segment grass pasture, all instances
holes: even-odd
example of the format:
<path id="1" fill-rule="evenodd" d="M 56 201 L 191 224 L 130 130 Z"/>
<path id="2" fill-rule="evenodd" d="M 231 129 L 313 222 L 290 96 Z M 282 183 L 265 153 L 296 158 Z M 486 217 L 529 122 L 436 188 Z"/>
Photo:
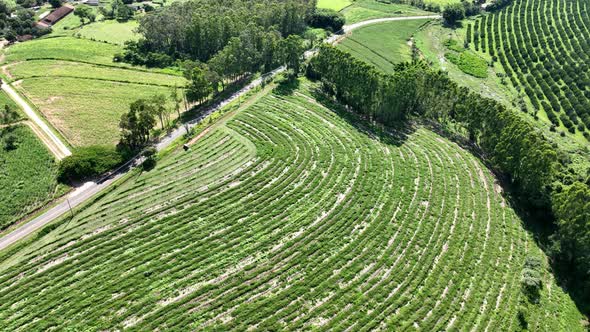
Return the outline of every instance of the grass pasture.
<path id="1" fill-rule="evenodd" d="M 521 298 L 520 281 L 525 255 L 543 255 L 503 196 L 493 176 L 478 159 L 448 140 L 422 127 L 383 136 L 351 125 L 359 120 L 348 121 L 315 100 L 306 82 L 291 95 L 268 94 L 203 136 L 188 152 L 177 150 L 158 162 L 154 170 L 135 175 L 70 220 L 13 251 L 0 256 L 0 329 L 15 331 L 68 327 L 74 330 L 238 330 L 398 330 L 477 330 L 502 331 L 518 329 L 517 311 Z M 546 272 L 539 306 L 529 309 L 530 330 L 582 330 L 579 311 Z"/>
<path id="2" fill-rule="evenodd" d="M 57 167 L 54 158 L 41 142 L 37 138 L 28 126 L 21 124 L 0 129 L 0 189 L 0 230 L 4 229 L 34 210 L 42 206 L 55 197 L 60 196 L 64 188 L 56 183 Z M 16 137 L 16 148 L 7 150 L 5 146 L 9 136 Z"/>
<path id="3" fill-rule="evenodd" d="M 8 48 L 6 52 L 5 63 L 11 63 L 34 59 L 53 59 L 113 65 L 112 59 L 114 54 L 122 51 L 122 47 L 73 37 L 57 37 L 55 38 L 44 38 L 17 44 Z"/>
<path id="4" fill-rule="evenodd" d="M 78 33 L 82 38 L 122 45 L 123 45 L 125 41 L 137 39 L 140 36 L 133 31 L 138 27 L 138 21 L 130 21 L 121 23 L 114 20 L 109 20 L 85 25 L 79 29 Z"/>
<path id="5" fill-rule="evenodd" d="M 345 8 L 353 3 L 349 0 L 318 0 L 317 5 L 318 8 L 323 8 L 332 9 L 338 11 L 343 10 L 341 9 Z"/>
<path id="6" fill-rule="evenodd" d="M 118 124 L 122 114 L 127 111 L 131 103 L 140 98 L 147 98 L 157 94 L 169 95 L 171 86 L 184 86 L 186 79 L 177 75 L 166 74 L 164 70 L 150 70 L 112 62 L 113 55 L 121 50 L 120 46 L 73 37 L 41 39 L 9 47 L 6 57 L 10 64 L 5 68 L 19 89 L 66 139 L 72 146 L 77 147 L 98 144 L 114 144 L 118 142 L 119 136 Z"/>
<path id="7" fill-rule="evenodd" d="M 122 114 L 128 111 L 130 104 L 138 98 L 148 98 L 156 94 L 170 95 L 169 87 L 101 80 L 72 78 L 66 77 L 51 77 L 51 84 L 47 84 L 46 78 L 33 78 L 23 80 L 19 87 L 20 91 L 34 103 L 51 123 L 74 147 L 93 145 L 103 145 L 116 144 L 119 139 L 119 121 Z"/>
<path id="8" fill-rule="evenodd" d="M 346 19 L 346 24 L 351 24 L 366 20 L 387 17 L 432 15 L 435 13 L 428 12 L 409 5 L 392 3 L 379 2 L 375 0 L 356 0 L 352 5 L 345 8 L 342 12 Z"/>
<path id="9" fill-rule="evenodd" d="M 411 47 L 408 42 L 414 33 L 429 20 L 409 20 L 405 21 L 395 21 L 371 25 L 354 30 L 351 35 L 341 42 L 338 47 L 350 53 L 356 57 L 369 63 L 374 65 L 384 72 L 389 73 L 393 71 L 393 66 L 397 63 L 411 60 L 412 54 Z"/>

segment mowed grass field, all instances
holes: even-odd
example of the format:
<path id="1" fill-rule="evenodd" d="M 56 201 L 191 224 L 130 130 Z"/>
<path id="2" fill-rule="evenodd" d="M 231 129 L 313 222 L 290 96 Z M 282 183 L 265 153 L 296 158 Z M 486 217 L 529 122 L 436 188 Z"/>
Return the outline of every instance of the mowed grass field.
<path id="1" fill-rule="evenodd" d="M 113 20 L 108 20 L 106 21 L 98 22 L 86 25 L 85 25 L 76 33 L 83 38 L 99 41 L 102 41 L 115 44 L 123 45 L 125 41 L 138 39 L 139 35 L 135 33 L 135 29 L 139 26 L 137 21 L 120 22 Z"/>
<path id="2" fill-rule="evenodd" d="M 61 195 L 66 188 L 57 184 L 57 166 L 54 158 L 27 125 L 21 124 L 8 127 L 0 128 L 0 189 L 0 230 L 4 229 L 37 208 L 42 206 L 53 198 Z M 16 138 L 13 149 L 7 149 L 6 144 L 10 135 Z"/>
<path id="3" fill-rule="evenodd" d="M 72 37 L 60 37 L 36 40 L 10 47 L 6 53 L 6 58 L 9 63 L 6 69 L 19 91 L 27 97 L 59 132 L 75 147 L 92 145 L 117 144 L 119 137 L 118 125 L 121 115 L 128 110 L 131 103 L 140 98 L 148 98 L 158 94 L 169 95 L 173 86 L 184 86 L 185 80 L 182 76 L 168 74 L 161 70 L 150 70 L 112 62 L 113 54 L 122 51 L 121 46 Z"/>
<path id="4" fill-rule="evenodd" d="M 349 0 L 318 0 L 317 5 L 318 8 L 323 8 L 332 9 L 338 11 L 339 11 L 348 6 L 352 4 L 353 2 Z"/>
<path id="5" fill-rule="evenodd" d="M 353 31 L 351 35 L 338 44 L 338 47 L 350 53 L 356 57 L 369 63 L 374 65 L 384 72 L 389 73 L 393 71 L 394 64 L 406 61 L 410 61 L 412 57 L 412 51 L 409 42 L 412 35 L 423 25 L 430 20 L 420 20 L 394 21 L 366 26 Z"/>
<path id="6" fill-rule="evenodd" d="M 113 55 L 123 50 L 121 46 L 108 44 L 72 37 L 57 37 L 55 38 L 45 38 L 17 44 L 8 48 L 5 52 L 5 63 L 11 63 L 34 59 L 53 59 L 112 65 Z"/>
<path id="7" fill-rule="evenodd" d="M 526 255 L 544 256 L 504 197 L 491 172 L 474 156 L 441 136 L 420 127 L 384 134 L 374 133 L 359 120 L 342 118 L 344 111 L 323 106 L 314 98 L 313 87 L 304 81 L 291 95 L 267 94 L 208 132 L 187 152 L 176 150 L 160 161 L 152 171 L 135 174 L 85 210 L 14 249 L 0 253 L 0 327 L 5 330 L 24 331 L 69 328 L 75 330 L 131 330 L 135 331 L 208 329 L 215 330 L 377 330 L 472 330 L 506 331 L 518 329 L 517 307 L 523 299 L 520 282 Z M 540 305 L 530 306 L 528 322 L 530 330 L 582 330 L 580 313 L 544 267 Z"/>
<path id="8" fill-rule="evenodd" d="M 351 24 L 366 20 L 387 17 L 410 16 L 435 15 L 435 13 L 428 12 L 409 5 L 401 4 L 379 2 L 375 0 L 355 0 L 353 5 L 349 6 L 342 10 L 342 12 L 346 19 L 346 24 Z"/>

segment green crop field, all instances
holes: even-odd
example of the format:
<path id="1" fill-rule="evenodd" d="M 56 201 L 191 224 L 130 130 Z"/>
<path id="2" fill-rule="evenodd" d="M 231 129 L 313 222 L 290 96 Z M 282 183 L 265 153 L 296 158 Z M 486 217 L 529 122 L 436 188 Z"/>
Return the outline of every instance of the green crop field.
<path id="1" fill-rule="evenodd" d="M 150 97 L 156 94 L 169 95 L 172 86 L 184 86 L 186 81 L 183 77 L 170 74 L 162 70 L 150 70 L 112 62 L 113 55 L 122 50 L 120 46 L 71 37 L 40 39 L 9 47 L 6 57 L 9 64 L 5 69 L 11 80 L 15 81 L 18 88 L 40 111 L 59 132 L 75 147 L 99 144 L 117 144 L 119 137 L 119 130 L 118 126 L 121 115 L 128 110 L 130 104 L 137 99 Z"/>
<path id="2" fill-rule="evenodd" d="M 113 20 L 109 21 L 97 22 L 83 26 L 77 33 L 83 38 L 123 45 L 125 41 L 138 39 L 138 35 L 134 31 L 138 26 L 137 21 L 130 21 L 121 23 Z"/>
<path id="3" fill-rule="evenodd" d="M 315 101 L 309 83 L 304 82 L 291 96 L 269 93 L 210 131 L 186 152 L 177 150 L 158 162 L 156 169 L 133 175 L 73 218 L 43 231 L 26 243 L 0 256 L 0 329 L 14 331 L 34 331 L 66 326 L 73 330 L 131 330 L 135 331 L 208 329 L 215 330 L 377 330 L 514 330 L 518 328 L 517 308 L 523 297 L 519 284 L 526 255 L 544 257 L 504 197 L 494 177 L 477 158 L 450 141 L 420 126 L 386 134 L 375 134 L 357 119 L 346 119 Z M 581 314 L 548 273 L 544 273 L 539 306 L 530 306 L 528 323 L 531 330 L 581 330 Z"/>
<path id="4" fill-rule="evenodd" d="M 480 78 L 486 78 L 488 75 L 488 64 L 485 59 L 479 56 L 471 50 L 465 49 L 457 44 L 455 40 L 449 40 L 446 45 L 450 51 L 445 54 L 446 59 L 458 66 L 459 69 L 465 73 Z"/>
<path id="5" fill-rule="evenodd" d="M 342 12 L 346 19 L 346 23 L 350 24 L 370 19 L 401 16 L 412 16 L 432 15 L 436 14 L 419 9 L 413 6 L 402 4 L 379 2 L 375 0 L 356 0 L 352 5 L 345 8 Z"/>
<path id="6" fill-rule="evenodd" d="M 3 109 L 5 108 L 5 105 L 7 105 L 12 109 L 16 109 L 17 107 L 17 105 L 9 97 L 4 91 L 0 90 L 0 108 Z"/>
<path id="7" fill-rule="evenodd" d="M 546 113 L 547 117 L 552 123 L 578 135 L 584 134 L 590 140 L 590 93 L 588 89 L 588 64 L 590 60 L 590 47 L 584 38 L 590 33 L 590 19 L 587 14 L 590 5 L 583 1 L 547 0 L 527 0 L 515 2 L 497 13 L 481 17 L 473 26 L 472 42 L 475 50 L 488 54 L 500 62 L 513 86 L 525 93 L 534 109 Z"/>
<path id="8" fill-rule="evenodd" d="M 396 21 L 371 25 L 358 29 L 353 31 L 352 35 L 343 40 L 338 46 L 340 48 L 367 62 L 372 64 L 384 72 L 392 72 L 394 64 L 399 62 L 410 61 L 412 56 L 411 46 L 409 44 L 409 40 L 416 31 L 429 20 L 418 20 Z"/>
<path id="9" fill-rule="evenodd" d="M 4 229 L 37 208 L 42 206 L 54 197 L 59 197 L 65 188 L 58 185 L 56 180 L 57 168 L 54 158 L 26 125 L 16 125 L 8 127 L 0 128 L 0 189 L 0 230 Z M 7 149 L 6 145 L 10 136 L 15 137 L 14 148 Z"/>
<path id="10" fill-rule="evenodd" d="M 323 8 L 332 9 L 338 11 L 339 11 L 348 6 L 352 4 L 352 1 L 348 0 L 320 0 L 316 3 L 318 8 Z"/>

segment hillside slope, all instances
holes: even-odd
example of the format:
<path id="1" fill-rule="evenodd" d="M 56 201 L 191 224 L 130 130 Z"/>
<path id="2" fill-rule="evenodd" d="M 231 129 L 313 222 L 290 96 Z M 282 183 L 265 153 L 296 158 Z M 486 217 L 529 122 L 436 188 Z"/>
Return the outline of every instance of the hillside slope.
<path id="1" fill-rule="evenodd" d="M 39 330 L 67 326 L 73 329 L 185 330 L 209 327 L 240 330 L 301 329 L 310 328 L 354 330 L 418 328 L 426 330 L 469 329 L 496 331 L 517 329 L 517 308 L 521 300 L 520 279 L 526 255 L 542 256 L 483 163 L 447 139 L 420 127 L 382 136 L 355 126 L 315 100 L 306 82 L 291 94 L 269 93 L 199 139 L 189 152 L 178 151 L 161 161 L 154 170 L 134 176 L 74 218 L 11 252 L 0 253 L 0 330 Z M 529 329 L 551 331 L 581 329 L 579 312 L 544 268 L 541 302 L 529 308 Z"/>

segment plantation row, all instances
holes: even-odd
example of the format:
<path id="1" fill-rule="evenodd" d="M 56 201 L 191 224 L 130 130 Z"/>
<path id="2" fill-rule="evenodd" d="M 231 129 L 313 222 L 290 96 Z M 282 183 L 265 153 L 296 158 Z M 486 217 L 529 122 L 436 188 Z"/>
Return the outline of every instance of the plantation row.
<path id="1" fill-rule="evenodd" d="M 295 330 L 312 328 L 362 331 L 378 329 L 442 329 L 511 330 L 517 328 L 517 307 L 521 298 L 520 276 L 526 254 L 540 254 L 521 226 L 520 221 L 504 200 L 492 176 L 476 158 L 454 144 L 423 128 L 379 136 L 357 127 L 315 102 L 307 84 L 289 96 L 269 94 L 238 114 L 225 125 L 204 136 L 187 152 L 178 152 L 160 162 L 155 170 L 133 177 L 85 211 L 48 234 L 12 252 L 5 253 L 0 263 L 0 329 L 19 331 L 55 329 L 65 325 L 73 329 L 181 330 L 214 327 L 221 329 Z M 555 331 L 578 319 L 566 304 L 565 309 L 545 311 L 543 306 L 534 311 L 528 327 Z M 560 289 L 556 287 L 542 298 L 550 305 L 568 301 Z"/>
<path id="2" fill-rule="evenodd" d="M 513 85 L 524 90 L 535 110 L 544 110 L 551 122 L 557 126 L 561 123 L 571 132 L 580 131 L 589 139 L 590 134 L 587 130 L 590 126 L 590 78 L 588 68 L 590 61 L 590 44 L 586 37 L 590 32 L 590 19 L 588 15 L 588 3 L 584 1 L 545 0 L 518 1 L 494 14 L 484 16 L 475 23 L 473 37 L 475 49 L 487 52 L 495 59 L 499 59 Z"/>

